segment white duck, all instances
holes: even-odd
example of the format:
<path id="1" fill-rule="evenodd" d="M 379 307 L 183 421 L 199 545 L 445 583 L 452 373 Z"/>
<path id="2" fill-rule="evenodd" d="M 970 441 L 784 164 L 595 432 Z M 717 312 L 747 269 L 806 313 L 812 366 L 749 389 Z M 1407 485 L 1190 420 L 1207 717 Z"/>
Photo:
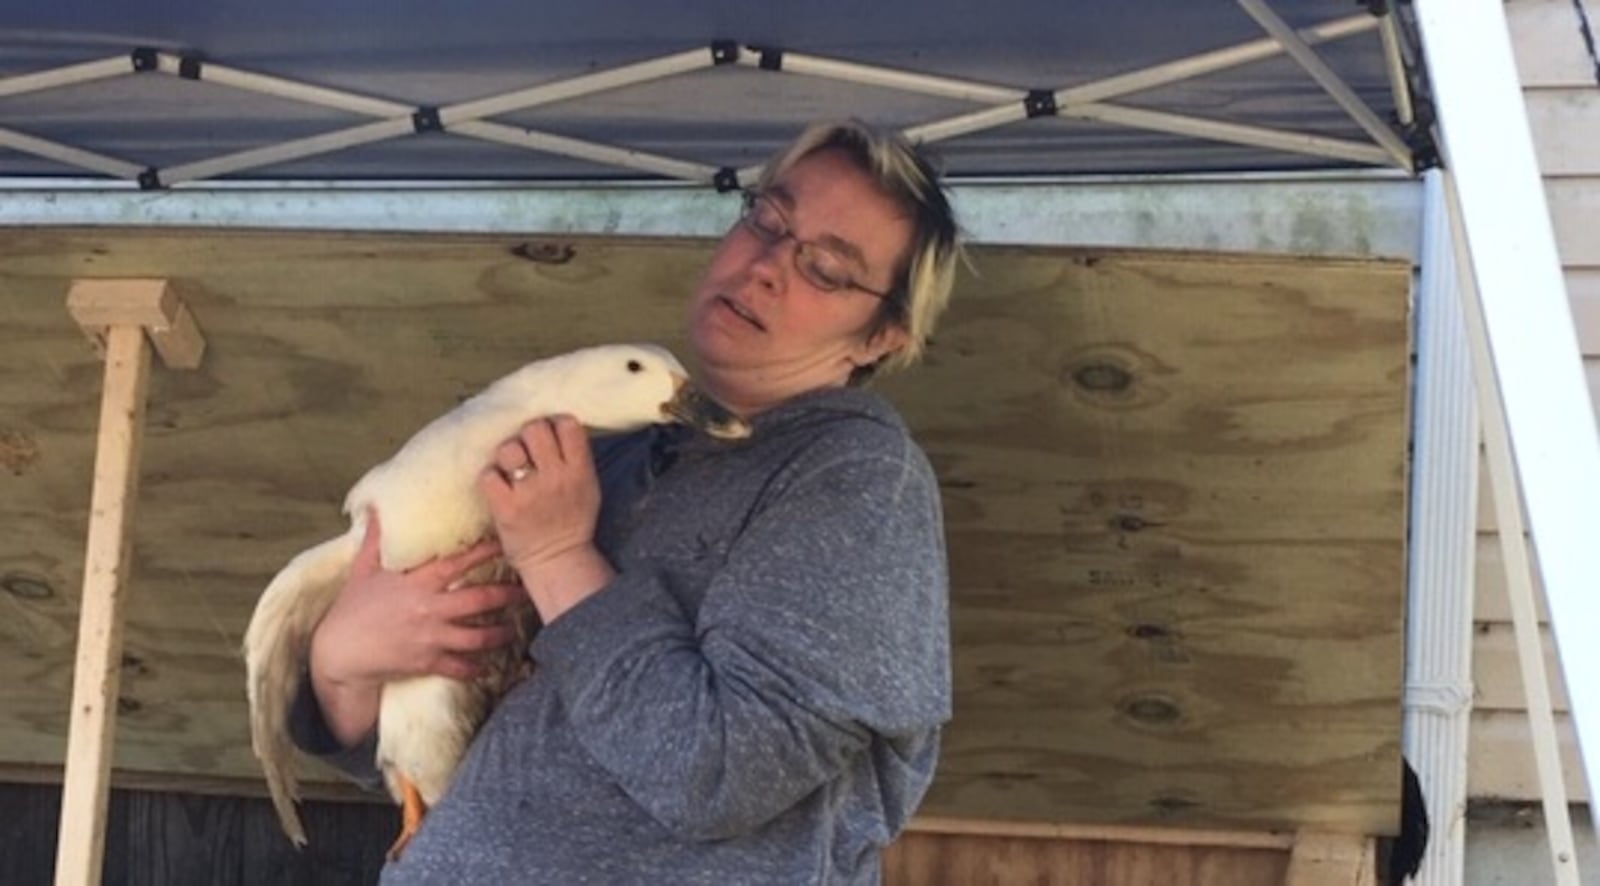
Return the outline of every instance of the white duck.
<path id="1" fill-rule="evenodd" d="M 286 722 L 291 698 L 299 685 L 310 636 L 340 590 L 366 530 L 367 508 L 376 508 L 382 527 L 380 559 L 386 569 L 403 570 L 465 548 L 488 534 L 492 523 L 475 481 L 498 445 L 534 418 L 567 412 L 593 431 L 620 432 L 671 420 L 693 423 L 720 437 L 744 437 L 749 427 L 711 401 L 695 393 L 681 364 L 665 349 L 647 345 L 610 345 L 590 348 L 532 363 L 501 379 L 420 430 L 391 459 L 371 469 L 351 488 L 343 507 L 352 524 L 346 533 L 300 553 L 272 579 L 258 602 L 244 640 L 253 749 L 260 762 L 284 832 L 299 847 L 307 842 L 295 805 L 298 800 L 295 755 Z M 445 790 L 472 737 L 522 661 L 524 650 L 514 647 L 485 680 L 468 683 L 433 675 L 385 684 L 381 698 L 376 759 L 392 798 L 404 808 L 402 832 L 390 854 L 397 855 Z"/>

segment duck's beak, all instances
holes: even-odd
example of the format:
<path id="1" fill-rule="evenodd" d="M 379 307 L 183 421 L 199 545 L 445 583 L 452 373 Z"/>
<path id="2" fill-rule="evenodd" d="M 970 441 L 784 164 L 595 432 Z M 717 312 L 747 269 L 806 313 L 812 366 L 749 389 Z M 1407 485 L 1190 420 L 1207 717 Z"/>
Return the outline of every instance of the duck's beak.
<path id="1" fill-rule="evenodd" d="M 674 397 L 661 407 L 666 416 L 703 431 L 711 436 L 721 439 L 744 439 L 752 433 L 749 424 L 722 405 L 701 392 L 687 377 L 677 376 Z"/>

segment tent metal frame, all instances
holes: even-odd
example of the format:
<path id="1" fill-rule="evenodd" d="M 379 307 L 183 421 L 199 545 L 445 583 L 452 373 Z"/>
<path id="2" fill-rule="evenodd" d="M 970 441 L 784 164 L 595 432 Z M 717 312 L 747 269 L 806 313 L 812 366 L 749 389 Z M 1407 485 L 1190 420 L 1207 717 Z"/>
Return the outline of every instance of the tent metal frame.
<path id="1" fill-rule="evenodd" d="M 1433 512 L 1459 518 L 1461 486 L 1476 483 L 1461 435 L 1482 428 L 1500 521 L 1556 882 L 1576 885 L 1578 873 L 1533 609 L 1534 565 L 1521 526 L 1525 512 L 1549 603 L 1590 786 L 1600 788 L 1600 679 L 1600 645 L 1584 641 L 1600 631 L 1600 609 L 1589 598 L 1600 569 L 1600 549 L 1589 538 L 1600 519 L 1600 449 L 1506 29 L 1499 0 L 1412 0 L 1419 46 L 1408 46 L 1393 10 L 1382 0 L 1368 2 L 1377 15 L 1357 15 L 1294 31 L 1261 0 L 1236 0 L 1268 37 L 1068 88 L 1025 90 L 798 53 L 723 43 L 441 108 L 419 107 L 222 66 L 154 50 L 0 79 L 0 98 L 151 71 L 374 117 L 372 122 L 159 170 L 8 129 L 0 129 L 0 145 L 151 189 L 179 188 L 222 198 L 229 187 L 209 179 L 421 132 L 441 131 L 728 190 L 754 182 L 761 167 L 737 170 L 495 123 L 490 117 L 731 63 L 969 101 L 984 107 L 906 129 L 913 141 L 932 142 L 1045 116 L 1097 121 L 1413 172 L 1420 147 L 1411 139 L 1430 128 L 1411 90 L 1411 77 L 1426 68 L 1438 107 L 1438 133 L 1447 173 L 1428 173 L 1429 233 L 1422 249 L 1424 285 L 1454 269 L 1460 314 L 1441 311 L 1438 294 L 1424 302 L 1422 346 L 1465 341 L 1470 356 L 1444 350 L 1420 379 L 1446 401 L 1436 410 L 1419 395 L 1419 416 L 1440 421 L 1427 452 L 1449 462 L 1412 480 Z M 1455 522 L 1440 536 L 1416 539 L 1414 562 L 1442 556 L 1437 574 L 1413 570 L 1412 597 L 1423 599 L 1427 621 L 1411 633 L 1406 693 L 1408 747 L 1445 773 L 1427 799 L 1439 836 L 1418 882 L 1459 883 L 1465 780 L 1455 770 L 1465 759 L 1465 722 L 1471 690 L 1460 633 L 1470 628 L 1471 569 L 1458 561 L 1471 544 Z M 1289 54 L 1372 139 L 1366 142 L 1117 105 L 1108 100 L 1282 54 Z M 1379 32 L 1399 126 L 1382 121 L 1320 60 L 1313 46 L 1375 29 Z M 62 834 L 104 832 L 104 781 L 64 813 Z M 98 880 L 98 853 L 58 882 Z M 1468 364 L 1478 392 L 1476 410 L 1459 402 Z M 91 197 L 102 205 L 137 197 L 101 186 Z M 109 726 L 104 744 L 92 764 L 108 766 Z M 337 202 L 342 195 L 331 189 L 312 201 Z M 1420 655 L 1435 641 L 1445 651 L 1430 658 Z M 1429 304 L 1444 325 L 1429 329 Z M 1442 730 L 1431 728 L 1431 715 L 1446 717 Z M 79 777 L 69 759 L 68 787 Z"/>
<path id="2" fill-rule="evenodd" d="M 736 170 L 494 122 L 486 118 L 731 64 L 987 104 L 983 109 L 907 128 L 906 133 L 913 141 L 934 142 L 1044 116 L 1065 117 L 1378 166 L 1412 167 L 1411 149 L 1320 60 L 1312 45 L 1379 29 L 1383 18 L 1359 14 L 1295 32 L 1259 0 L 1238 0 L 1271 36 L 1069 88 L 1030 90 L 721 41 L 709 46 L 483 98 L 439 107 L 412 105 L 243 70 L 144 47 L 125 55 L 0 79 L 0 98 L 136 74 L 156 73 L 214 84 L 378 119 L 372 122 L 184 164 L 158 169 L 0 127 L 0 145 L 77 168 L 139 183 L 149 189 L 201 181 L 363 145 L 430 132 L 443 132 L 731 190 L 757 180 L 761 166 Z M 1111 99 L 1271 57 L 1289 53 L 1374 140 L 1365 142 L 1112 104 Z"/>

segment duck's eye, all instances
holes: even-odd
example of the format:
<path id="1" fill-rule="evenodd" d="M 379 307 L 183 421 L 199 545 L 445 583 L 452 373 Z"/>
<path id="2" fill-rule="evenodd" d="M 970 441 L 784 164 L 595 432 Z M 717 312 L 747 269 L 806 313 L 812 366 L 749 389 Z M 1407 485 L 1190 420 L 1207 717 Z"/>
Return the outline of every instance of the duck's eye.
<path id="1" fill-rule="evenodd" d="M 627 368 L 630 373 L 638 373 L 644 370 L 643 364 L 637 360 L 629 360 L 627 364 Z"/>

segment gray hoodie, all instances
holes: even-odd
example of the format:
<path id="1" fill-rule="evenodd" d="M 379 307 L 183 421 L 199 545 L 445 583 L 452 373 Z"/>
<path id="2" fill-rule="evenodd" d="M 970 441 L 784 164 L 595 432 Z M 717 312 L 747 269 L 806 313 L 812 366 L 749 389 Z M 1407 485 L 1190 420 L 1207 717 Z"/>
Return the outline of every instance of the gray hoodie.
<path id="1" fill-rule="evenodd" d="M 927 460 L 888 403 L 863 389 L 838 389 L 807 394 L 758 417 L 751 439 L 733 444 L 662 428 L 595 443 L 604 499 L 596 543 L 619 573 L 611 584 L 541 631 L 530 646 L 536 673 L 507 696 L 477 736 L 451 787 L 399 861 L 384 869 L 383 883 L 877 883 L 881 849 L 901 832 L 933 778 L 940 726 L 951 716 L 947 570 L 937 484 Z M 309 691 L 303 691 L 293 716 L 300 744 L 372 784 L 371 746 L 339 754 L 324 730 Z"/>

